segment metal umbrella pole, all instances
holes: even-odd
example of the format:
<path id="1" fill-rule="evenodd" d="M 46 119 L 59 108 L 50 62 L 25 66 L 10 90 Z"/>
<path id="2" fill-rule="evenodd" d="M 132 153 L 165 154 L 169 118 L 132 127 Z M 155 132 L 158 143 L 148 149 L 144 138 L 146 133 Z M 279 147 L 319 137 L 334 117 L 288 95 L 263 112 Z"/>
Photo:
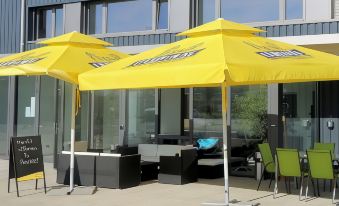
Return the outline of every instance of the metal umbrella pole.
<path id="1" fill-rule="evenodd" d="M 73 84 L 72 87 L 72 100 L 71 119 L 71 133 L 70 152 L 70 181 L 69 190 L 68 194 L 71 194 L 74 189 L 74 153 L 75 135 L 75 129 L 76 103 L 76 85 Z"/>
<path id="2" fill-rule="evenodd" d="M 240 204 L 234 203 L 230 203 L 229 196 L 229 184 L 228 155 L 228 149 L 227 128 L 227 95 L 226 86 L 223 82 L 223 84 L 221 84 L 222 106 L 222 115 L 223 135 L 223 145 L 224 165 L 224 203 L 203 203 L 203 205 L 207 205 L 234 206 L 239 205 L 244 206 L 251 206 L 254 204 L 246 203 L 238 203 Z"/>

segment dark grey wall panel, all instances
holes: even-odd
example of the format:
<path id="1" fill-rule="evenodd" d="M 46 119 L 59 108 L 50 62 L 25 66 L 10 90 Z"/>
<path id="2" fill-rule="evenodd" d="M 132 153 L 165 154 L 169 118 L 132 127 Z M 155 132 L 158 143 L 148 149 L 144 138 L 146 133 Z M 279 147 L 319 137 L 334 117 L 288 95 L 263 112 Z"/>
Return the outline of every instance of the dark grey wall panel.
<path id="1" fill-rule="evenodd" d="M 3 54 L 11 53 L 15 53 L 20 51 L 20 28 L 21 0 L 0 0 L 0 53 Z"/>

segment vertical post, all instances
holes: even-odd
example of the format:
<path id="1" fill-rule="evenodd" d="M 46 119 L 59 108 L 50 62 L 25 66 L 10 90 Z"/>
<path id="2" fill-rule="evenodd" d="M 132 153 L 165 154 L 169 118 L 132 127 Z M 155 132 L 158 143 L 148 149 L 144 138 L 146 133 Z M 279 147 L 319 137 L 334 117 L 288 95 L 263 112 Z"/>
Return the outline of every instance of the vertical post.
<path id="1" fill-rule="evenodd" d="M 76 102 L 76 85 L 73 84 L 72 87 L 72 94 L 71 119 L 71 144 L 70 148 L 71 152 L 70 159 L 70 182 L 69 193 L 70 195 L 74 188 L 74 152 L 75 134 L 75 114 L 76 110 L 75 106 Z"/>
<path id="2" fill-rule="evenodd" d="M 226 86 L 223 82 L 223 84 L 221 84 L 222 98 L 222 116 L 223 134 L 223 144 L 224 162 L 224 168 L 225 194 L 225 205 L 229 205 L 229 183 L 228 164 L 228 157 L 227 138 L 227 97 Z"/>

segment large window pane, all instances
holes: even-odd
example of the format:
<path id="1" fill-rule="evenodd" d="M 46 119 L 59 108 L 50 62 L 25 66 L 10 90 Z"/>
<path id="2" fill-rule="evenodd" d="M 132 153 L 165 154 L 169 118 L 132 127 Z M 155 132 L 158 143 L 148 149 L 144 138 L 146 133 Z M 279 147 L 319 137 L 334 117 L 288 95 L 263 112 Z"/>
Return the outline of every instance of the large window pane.
<path id="1" fill-rule="evenodd" d="M 306 151 L 308 149 L 313 147 L 314 142 L 317 135 L 316 129 L 317 125 L 316 114 L 316 98 L 315 94 L 316 88 L 316 83 L 312 82 L 307 83 L 303 83 L 283 84 L 283 91 L 282 110 L 284 118 L 283 125 L 283 138 L 285 147 L 291 148 L 295 148 L 302 151 Z"/>
<path id="2" fill-rule="evenodd" d="M 198 24 L 200 25 L 214 20 L 215 18 L 215 0 L 199 0 L 198 3 Z"/>
<path id="3" fill-rule="evenodd" d="M 57 8 L 55 11 L 55 36 L 57 36 L 63 34 L 63 9 L 61 8 Z"/>
<path id="4" fill-rule="evenodd" d="M 157 29 L 168 29 L 168 0 L 159 0 L 158 11 L 158 21 Z"/>
<path id="5" fill-rule="evenodd" d="M 120 0 L 118 1 L 112 1 L 108 3 L 107 20 L 107 33 L 122 32 L 137 31 L 152 30 L 152 0 Z"/>
<path id="6" fill-rule="evenodd" d="M 78 108 L 78 112 L 76 116 L 76 122 L 75 139 L 76 141 L 80 141 L 84 143 L 86 142 L 87 143 L 89 136 L 88 137 L 89 133 L 90 120 L 89 116 L 90 110 L 90 103 L 89 105 L 90 100 L 90 96 L 89 92 L 81 92 L 80 97 L 80 108 Z"/>
<path id="7" fill-rule="evenodd" d="M 96 3 L 94 2 L 90 4 L 89 9 L 89 16 L 88 14 L 89 22 L 89 34 L 101 34 L 102 32 L 102 12 L 103 8 L 102 3 Z"/>
<path id="8" fill-rule="evenodd" d="M 255 172 L 254 155 L 257 150 L 257 144 L 268 138 L 267 137 L 267 85 L 261 85 L 259 86 L 239 86 L 231 88 L 231 159 L 235 160 L 231 164 L 231 174 L 239 176 L 254 176 Z"/>
<path id="9" fill-rule="evenodd" d="M 151 135 L 155 133 L 155 92 L 153 88 L 149 90 L 130 90 L 128 93 L 128 120 L 128 145 L 136 145 L 142 143 L 151 143 Z"/>
<path id="10" fill-rule="evenodd" d="M 54 78 L 43 76 L 42 75 L 40 83 L 40 111 L 39 116 L 40 114 L 39 127 L 39 133 L 42 138 L 42 145 L 43 153 L 45 157 L 45 160 L 49 161 L 53 161 L 55 134 L 56 109 L 55 85 L 56 81 Z"/>
<path id="11" fill-rule="evenodd" d="M 278 20 L 279 18 L 279 0 L 221 0 L 221 15 L 224 19 L 242 23 L 247 22 L 258 22 Z"/>
<path id="12" fill-rule="evenodd" d="M 8 77 L 0 77 L 0 97 L 1 95 L 0 102 L 0 147 L 0 155 L 7 155 L 7 119 L 8 99 Z"/>
<path id="13" fill-rule="evenodd" d="M 17 109 L 17 136 L 27 136 L 34 135 L 35 133 L 35 128 L 34 130 L 36 114 L 36 102 L 35 89 L 36 77 L 31 77 L 21 76 L 19 77 L 18 78 L 18 85 L 17 90 L 18 88 Z"/>
<path id="14" fill-rule="evenodd" d="M 193 113 L 194 137 L 202 138 L 205 137 L 222 137 L 222 131 L 221 96 L 221 92 L 220 88 L 195 88 L 193 92 Z"/>
<path id="15" fill-rule="evenodd" d="M 105 91 L 94 91 L 94 112 L 93 116 L 94 126 L 93 149 L 100 149 L 109 150 L 115 145 L 119 144 L 119 107 L 120 91 L 112 91 L 109 90 Z"/>
<path id="16" fill-rule="evenodd" d="M 43 10 L 39 10 L 38 25 L 38 38 L 48 38 L 52 37 L 52 9 L 41 9 Z"/>
<path id="17" fill-rule="evenodd" d="M 303 17 L 303 0 L 286 0 L 286 19 L 302 19 Z"/>

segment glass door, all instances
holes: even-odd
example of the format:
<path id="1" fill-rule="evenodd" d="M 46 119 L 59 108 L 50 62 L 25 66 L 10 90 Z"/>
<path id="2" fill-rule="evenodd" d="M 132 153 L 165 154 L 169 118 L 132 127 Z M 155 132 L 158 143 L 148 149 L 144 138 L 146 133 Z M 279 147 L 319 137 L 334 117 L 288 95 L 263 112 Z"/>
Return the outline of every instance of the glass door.
<path id="1" fill-rule="evenodd" d="M 103 91 L 95 91 L 93 97 L 93 112 L 92 119 L 93 123 L 92 136 L 92 141 L 90 147 L 92 149 L 101 149 L 107 152 L 111 150 L 114 150 L 117 145 L 123 145 L 123 136 L 125 127 L 124 122 L 124 112 L 123 108 L 124 104 L 121 102 L 124 102 L 124 92 L 116 90 L 105 90 Z"/>
<path id="2" fill-rule="evenodd" d="M 36 81 L 37 77 L 33 77 L 19 76 L 18 79 L 17 91 L 18 89 L 17 96 L 17 126 L 16 124 L 17 132 L 17 136 L 28 136 L 37 134 L 36 127 Z"/>
<path id="3" fill-rule="evenodd" d="M 39 133 L 42 139 L 42 146 L 44 158 L 45 161 L 52 162 L 54 158 L 56 130 L 55 124 L 56 118 L 56 107 L 57 103 L 56 98 L 56 90 L 57 80 L 53 78 L 45 76 L 41 76 L 40 78 L 40 82 L 39 111 Z"/>
<path id="4" fill-rule="evenodd" d="M 294 148 L 302 151 L 306 151 L 307 149 L 312 148 L 314 143 L 317 139 L 318 132 L 317 131 L 318 127 L 317 110 L 317 101 L 316 93 L 317 87 L 315 82 L 309 82 L 307 83 L 303 83 L 283 84 L 282 114 L 283 126 L 283 138 L 284 146 L 290 148 Z"/>
<path id="5" fill-rule="evenodd" d="M 0 148 L 0 156 L 7 156 L 7 148 L 8 144 L 7 131 L 7 123 L 8 103 L 8 90 L 9 78 L 7 77 L 0 77 L 0 97 L 1 95 L 0 102 Z"/>
<path id="6" fill-rule="evenodd" d="M 155 128 L 155 89 L 146 89 L 144 90 L 129 90 L 127 93 L 128 100 L 128 104 L 126 110 L 126 121 L 127 129 L 126 134 L 127 132 L 127 142 L 124 144 L 133 145 L 137 145 L 143 143 L 150 143 L 154 140 Z"/>

